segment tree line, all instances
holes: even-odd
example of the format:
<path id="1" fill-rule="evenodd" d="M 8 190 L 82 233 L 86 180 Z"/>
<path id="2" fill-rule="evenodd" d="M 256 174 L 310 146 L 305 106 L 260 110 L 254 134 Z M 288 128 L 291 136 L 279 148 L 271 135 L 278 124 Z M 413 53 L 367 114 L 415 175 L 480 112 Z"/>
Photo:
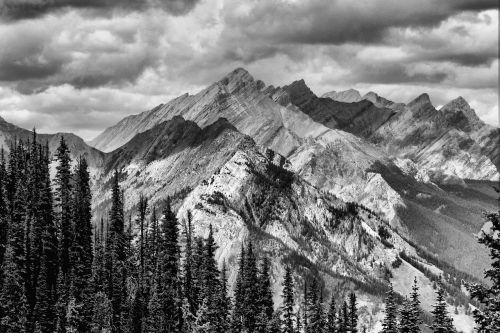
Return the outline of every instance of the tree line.
<path id="1" fill-rule="evenodd" d="M 38 143 L 35 130 L 29 142 L 17 141 L 11 145 L 7 158 L 2 151 L 0 162 L 0 303 L 0 332 L 57 333 L 73 332 L 128 333 L 156 332 L 217 333 L 353 333 L 364 332 L 366 328 L 359 320 L 356 294 L 351 292 L 345 300 L 332 298 L 325 302 L 323 288 L 316 279 L 304 286 L 303 299 L 300 303 L 292 269 L 287 265 L 281 286 L 281 304 L 278 308 L 274 301 L 270 259 L 259 257 L 251 241 L 242 246 L 237 264 L 238 268 L 233 293 L 229 291 L 228 273 L 225 261 L 220 268 L 215 257 L 217 246 L 211 224 L 206 238 L 194 235 L 191 214 L 187 214 L 185 221 L 178 221 L 168 198 L 161 212 L 150 206 L 146 197 L 140 195 L 135 222 L 125 219 L 123 193 L 119 183 L 119 174 L 116 170 L 111 179 L 111 206 L 107 220 L 101 219 L 99 228 L 92 225 L 90 177 L 88 165 L 84 157 L 72 162 L 69 149 L 63 137 L 55 154 L 56 161 L 55 174 L 51 180 L 49 146 Z M 383 332 L 419 332 L 422 325 L 418 288 L 415 282 L 411 296 L 398 312 L 392 287 L 388 292 Z M 452 332 L 441 287 L 434 314 L 433 332 L 446 333 Z M 488 291 L 474 285 L 476 294 Z M 475 318 L 484 318 L 478 309 Z"/>

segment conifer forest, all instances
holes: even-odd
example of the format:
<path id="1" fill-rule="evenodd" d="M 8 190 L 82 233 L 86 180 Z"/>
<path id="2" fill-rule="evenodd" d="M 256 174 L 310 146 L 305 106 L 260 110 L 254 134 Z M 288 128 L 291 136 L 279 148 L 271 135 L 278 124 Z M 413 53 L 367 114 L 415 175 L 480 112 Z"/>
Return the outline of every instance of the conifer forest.
<path id="1" fill-rule="evenodd" d="M 72 161 L 68 147 L 62 138 L 55 156 L 56 165 L 52 178 L 50 170 L 51 157 L 48 148 L 33 131 L 33 138 L 26 142 L 18 141 L 12 145 L 7 156 L 2 153 L 0 168 L 0 333 L 61 333 L 65 332 L 126 333 L 154 332 L 219 333 L 361 333 L 366 331 L 366 325 L 359 317 L 356 290 L 344 290 L 346 297 L 336 299 L 315 279 L 306 282 L 300 298 L 295 279 L 296 273 L 291 265 L 287 266 L 280 286 L 273 288 L 270 277 L 270 259 L 260 255 L 251 242 L 242 246 L 238 261 L 238 274 L 233 290 L 229 287 L 226 264 L 218 265 L 215 256 L 218 245 L 213 238 L 212 225 L 207 238 L 194 235 L 190 213 L 178 220 L 168 199 L 161 212 L 149 205 L 147 197 L 141 195 L 134 221 L 124 215 L 124 201 L 118 171 L 113 172 L 111 191 L 111 207 L 107 217 L 96 224 L 92 222 L 90 179 L 87 162 L 84 158 Z M 382 333 L 415 333 L 422 332 L 451 333 L 456 331 L 447 311 L 444 289 L 438 285 L 432 318 L 423 318 L 420 302 L 419 288 L 415 279 L 410 295 L 397 295 L 391 286 L 386 292 Z M 473 313 L 480 332 L 500 332 L 500 241 L 498 237 L 484 234 L 479 241 L 490 249 L 493 264 L 486 274 L 492 283 L 487 286 L 480 284 L 469 284 L 470 295 L 480 303 Z M 496 231 L 500 230 L 499 213 L 485 215 Z M 272 291 L 280 289 L 280 295 L 274 295 Z"/>

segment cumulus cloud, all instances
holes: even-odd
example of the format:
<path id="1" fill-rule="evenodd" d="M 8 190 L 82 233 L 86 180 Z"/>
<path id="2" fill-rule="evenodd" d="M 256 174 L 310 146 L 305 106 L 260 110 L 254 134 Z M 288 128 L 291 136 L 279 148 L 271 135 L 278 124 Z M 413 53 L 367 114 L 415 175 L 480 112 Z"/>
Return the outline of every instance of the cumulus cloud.
<path id="1" fill-rule="evenodd" d="M 6 19 L 15 20 L 39 17 L 52 12 L 70 9 L 91 9 L 95 13 L 106 14 L 113 10 L 124 11 L 143 11 L 151 8 L 162 9 L 174 15 L 183 15 L 192 10 L 199 0 L 0 0 L 0 16 Z"/>
<path id="2" fill-rule="evenodd" d="M 269 84 L 283 85 L 303 77 L 316 93 L 353 87 L 377 91 L 397 101 L 407 101 L 406 91 L 417 94 L 428 91 L 441 104 L 459 94 L 472 100 L 480 116 L 489 121 L 497 118 L 498 100 L 494 98 L 498 84 L 498 2 L 488 0 L 366 0 L 353 2 L 349 0 L 271 0 L 267 1 L 247 0 L 0 0 L 0 46 L 0 73 L 0 115 L 30 128 L 36 120 L 43 131 L 73 130 L 87 138 L 129 114 L 140 112 L 185 92 L 195 93 L 237 67 L 245 67 L 257 78 Z"/>

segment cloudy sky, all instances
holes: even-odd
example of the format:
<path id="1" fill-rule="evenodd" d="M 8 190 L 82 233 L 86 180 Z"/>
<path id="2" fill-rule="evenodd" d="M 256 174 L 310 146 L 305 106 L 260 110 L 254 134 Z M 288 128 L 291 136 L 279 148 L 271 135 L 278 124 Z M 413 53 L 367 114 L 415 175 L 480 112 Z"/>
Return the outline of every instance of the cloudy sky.
<path id="1" fill-rule="evenodd" d="M 186 92 L 195 93 L 237 67 L 244 67 L 255 77 L 269 84 L 282 85 L 303 78 L 317 95 L 328 91 L 355 88 L 365 93 L 371 90 L 398 102 L 407 102 L 423 92 L 428 92 L 435 106 L 439 106 L 460 95 L 466 98 L 485 122 L 498 126 L 498 0 L 185 0 L 0 0 L 0 116 L 18 125 L 28 128 L 35 126 L 42 132 L 71 131 L 89 139 L 127 115 L 141 112 Z"/>

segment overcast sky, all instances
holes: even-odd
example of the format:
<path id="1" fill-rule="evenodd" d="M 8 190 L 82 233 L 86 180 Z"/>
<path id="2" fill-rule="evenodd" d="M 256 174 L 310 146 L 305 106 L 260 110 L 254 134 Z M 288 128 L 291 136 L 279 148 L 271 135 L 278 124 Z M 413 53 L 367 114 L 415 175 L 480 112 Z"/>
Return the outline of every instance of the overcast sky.
<path id="1" fill-rule="evenodd" d="M 42 132 L 72 131 L 88 140 L 127 115 L 141 112 L 186 92 L 195 93 L 237 67 L 244 67 L 256 78 L 268 84 L 281 85 L 303 78 L 318 96 L 327 91 L 355 88 L 365 93 L 371 90 L 397 102 L 407 102 L 426 91 L 436 107 L 460 95 L 466 98 L 484 122 L 498 126 L 498 0 L 173 0 L 0 0 L 0 116 L 18 125 L 28 128 L 35 126 Z"/>

